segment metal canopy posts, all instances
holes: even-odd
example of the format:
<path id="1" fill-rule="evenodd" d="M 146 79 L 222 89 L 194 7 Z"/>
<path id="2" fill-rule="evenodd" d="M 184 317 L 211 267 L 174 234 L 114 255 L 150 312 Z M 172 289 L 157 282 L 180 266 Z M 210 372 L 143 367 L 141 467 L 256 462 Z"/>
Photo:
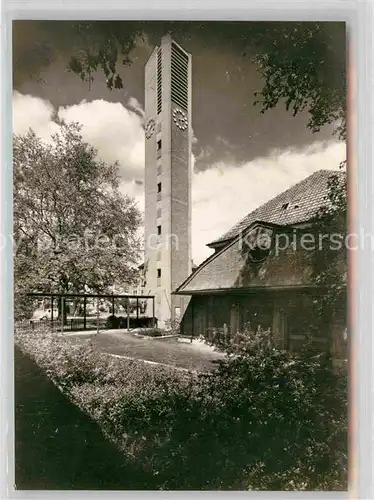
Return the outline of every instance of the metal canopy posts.
<path id="1" fill-rule="evenodd" d="M 54 301 L 60 302 L 61 322 L 61 331 L 64 332 L 66 306 L 65 299 L 76 299 L 83 298 L 83 330 L 87 330 L 87 298 L 97 299 L 96 310 L 96 330 L 99 331 L 99 299 L 106 299 L 111 302 L 111 314 L 115 316 L 115 299 L 127 299 L 126 308 L 126 322 L 127 330 L 130 330 L 130 299 L 136 299 L 136 316 L 137 324 L 139 321 L 139 300 L 152 300 L 152 324 L 155 325 L 155 295 L 141 295 L 119 294 L 97 294 L 75 293 L 28 292 L 25 296 L 36 297 L 50 298 L 51 308 L 51 325 L 53 325 L 54 317 Z"/>

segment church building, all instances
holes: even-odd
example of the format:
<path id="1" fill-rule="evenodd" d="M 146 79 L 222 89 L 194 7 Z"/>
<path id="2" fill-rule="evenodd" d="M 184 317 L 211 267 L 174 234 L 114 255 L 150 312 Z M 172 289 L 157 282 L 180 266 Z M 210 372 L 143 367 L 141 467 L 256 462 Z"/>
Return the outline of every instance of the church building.
<path id="1" fill-rule="evenodd" d="M 207 335 L 212 331 L 225 327 L 232 335 L 246 327 L 270 329 L 281 346 L 296 351 L 309 340 L 317 350 L 332 349 L 335 357 L 345 358 L 347 345 L 343 338 L 346 331 L 346 292 L 332 314 L 331 321 L 317 332 L 309 332 L 315 310 L 313 305 L 324 290 L 316 284 L 313 275 L 313 253 L 300 244 L 306 233 L 314 231 L 317 212 L 326 204 L 329 180 L 333 172 L 326 170 L 318 171 L 251 212 L 225 234 L 207 245 L 215 252 L 196 269 L 192 269 L 191 246 L 191 148 L 192 141 L 191 112 L 191 56 L 169 36 L 165 36 L 153 51 L 145 67 L 145 251 L 143 273 L 144 294 L 155 296 L 155 315 L 161 329 L 180 321 L 181 333 L 192 336 Z M 342 258 L 336 265 L 345 277 L 347 270 L 346 261 Z M 260 245 L 258 241 L 266 241 L 267 245 Z M 342 180 L 345 174 L 337 172 Z"/>
<path id="2" fill-rule="evenodd" d="M 181 329 L 185 335 L 197 336 L 201 335 L 208 336 L 216 330 L 225 327 L 233 335 L 249 326 L 252 330 L 269 329 L 281 347 L 297 351 L 308 342 L 311 348 L 317 351 L 329 350 L 336 359 L 345 359 L 347 354 L 347 318 L 346 289 L 340 295 L 340 300 L 335 304 L 330 317 L 316 330 L 311 329 L 317 313 L 315 305 L 322 294 L 327 292 L 315 281 L 316 257 L 319 251 L 319 237 L 316 216 L 320 208 L 328 203 L 328 184 L 332 175 L 337 175 L 341 182 L 345 182 L 345 173 L 319 170 L 248 214 L 226 233 L 207 245 L 215 251 L 174 292 L 179 295 L 191 297 L 188 308 L 182 320 Z M 338 274 L 347 278 L 347 264 L 343 247 L 338 251 L 337 241 L 331 240 L 331 251 L 336 251 L 334 265 Z"/>

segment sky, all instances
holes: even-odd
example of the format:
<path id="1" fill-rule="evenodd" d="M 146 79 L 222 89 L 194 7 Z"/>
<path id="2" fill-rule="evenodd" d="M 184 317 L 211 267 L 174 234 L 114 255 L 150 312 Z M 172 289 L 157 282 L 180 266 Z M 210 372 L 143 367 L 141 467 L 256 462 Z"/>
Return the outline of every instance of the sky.
<path id="1" fill-rule="evenodd" d="M 192 55 L 192 126 L 194 132 L 192 194 L 192 254 L 194 262 L 199 265 L 212 252 L 206 245 L 224 233 L 239 220 L 262 203 L 319 169 L 337 169 L 346 155 L 345 144 L 335 137 L 331 126 L 324 127 L 319 133 L 314 134 L 305 126 L 309 117 L 305 114 L 293 116 L 281 105 L 263 114 L 254 104 L 254 92 L 261 89 L 261 79 L 255 65 L 227 43 L 215 43 L 195 31 L 196 35 L 178 40 Z M 54 112 L 67 121 L 81 122 L 83 138 L 97 149 L 99 157 L 108 162 L 118 161 L 120 165 L 121 190 L 135 197 L 140 209 L 144 211 L 144 133 L 143 129 L 144 83 L 144 65 L 154 46 L 154 32 L 138 42 L 132 54 L 133 64 L 120 69 L 124 89 L 110 91 L 106 88 L 104 74 L 98 73 L 90 87 L 66 69 L 69 58 L 75 50 L 64 21 L 18 21 L 13 28 L 13 125 L 15 134 L 25 134 L 30 127 L 41 137 L 47 140 L 56 127 L 52 119 Z"/>

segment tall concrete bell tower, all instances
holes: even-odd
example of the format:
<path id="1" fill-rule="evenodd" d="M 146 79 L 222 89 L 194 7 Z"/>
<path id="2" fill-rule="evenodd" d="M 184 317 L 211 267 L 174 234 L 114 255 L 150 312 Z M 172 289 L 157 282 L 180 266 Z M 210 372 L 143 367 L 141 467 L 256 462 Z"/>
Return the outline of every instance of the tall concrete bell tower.
<path id="1" fill-rule="evenodd" d="M 161 327 L 170 320 L 181 318 L 188 304 L 188 298 L 172 295 L 173 291 L 191 274 L 191 147 L 192 139 L 191 116 L 191 56 L 168 35 L 162 38 L 160 46 L 154 49 L 145 67 L 145 282 L 146 294 L 155 294 L 155 313 Z"/>

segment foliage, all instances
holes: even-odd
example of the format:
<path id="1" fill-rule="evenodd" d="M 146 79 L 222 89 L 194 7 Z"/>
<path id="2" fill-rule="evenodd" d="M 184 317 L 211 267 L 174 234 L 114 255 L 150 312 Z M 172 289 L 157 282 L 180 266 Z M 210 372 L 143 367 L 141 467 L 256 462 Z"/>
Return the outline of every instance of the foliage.
<path id="1" fill-rule="evenodd" d="M 251 58 L 257 66 L 263 81 L 263 88 L 256 94 L 263 113 L 279 104 L 284 104 L 294 115 L 302 111 L 308 111 L 310 118 L 308 125 L 311 130 L 315 132 L 328 123 L 334 124 L 340 137 L 345 139 L 346 131 L 346 53 L 345 42 L 346 32 L 344 23 L 310 22 L 250 22 L 201 23 L 167 22 L 79 22 L 74 24 L 73 28 L 79 49 L 70 60 L 69 69 L 85 81 L 92 82 L 95 71 L 102 70 L 107 78 L 108 89 L 122 88 L 123 84 L 118 67 L 122 64 L 127 65 L 132 63 L 131 54 L 137 42 L 146 39 L 151 43 L 166 33 L 170 33 L 183 43 L 189 44 L 191 39 L 196 37 L 204 43 L 212 44 L 223 43 L 230 46 L 245 58 Z"/>
<path id="2" fill-rule="evenodd" d="M 328 183 L 328 197 L 324 206 L 318 211 L 314 228 L 316 241 L 320 242 L 319 235 L 329 235 L 315 249 L 311 256 L 313 273 L 312 278 L 316 285 L 325 292 L 317 297 L 315 301 L 315 316 L 317 320 L 317 326 L 330 324 L 334 312 L 341 308 L 346 308 L 347 292 L 347 267 L 348 249 L 347 244 L 353 244 L 347 240 L 347 178 L 345 170 L 346 162 L 342 162 L 341 167 L 342 171 L 338 173 L 332 173 Z"/>
<path id="3" fill-rule="evenodd" d="M 162 378 L 169 377 L 175 373 L 174 369 L 169 370 L 163 367 L 152 368 L 143 362 L 114 358 L 107 354 L 99 352 L 92 344 L 85 345 L 71 343 L 56 333 L 50 333 L 42 329 L 30 331 L 23 328 L 15 331 L 15 341 L 23 352 L 33 357 L 39 366 L 43 368 L 59 386 L 69 392 L 74 385 L 85 383 L 112 384 L 125 391 L 129 382 L 151 390 L 156 380 Z"/>
<path id="4" fill-rule="evenodd" d="M 262 108 L 262 112 L 274 107 L 279 103 L 284 102 L 287 110 L 292 111 L 293 115 L 305 110 L 309 112 L 310 118 L 307 126 L 314 132 L 319 131 L 322 126 L 333 123 L 336 127 L 336 131 L 341 139 L 346 139 L 346 71 L 345 28 L 343 23 L 314 23 L 298 22 L 296 23 L 278 23 L 274 29 L 266 29 L 257 35 L 256 44 L 260 49 L 255 57 L 264 85 L 258 95 Z"/>
<path id="5" fill-rule="evenodd" d="M 253 333 L 247 332 L 245 344 L 231 354 L 210 373 L 197 376 L 157 366 L 113 358 L 97 352 L 94 348 L 74 346 L 61 338 L 19 334 L 16 339 L 21 348 L 35 359 L 79 406 L 99 422 L 104 432 L 125 454 L 144 468 L 146 478 L 150 472 L 156 482 L 156 489 L 311 490 L 345 490 L 347 485 L 347 389 L 345 377 L 334 374 L 322 359 L 309 357 L 305 354 L 297 356 L 274 347 L 264 332 Z"/>
<path id="6" fill-rule="evenodd" d="M 24 292 L 24 287 L 23 289 L 22 283 L 18 283 L 18 281 L 14 281 L 14 298 L 15 296 L 14 305 L 14 316 L 18 321 L 27 320 L 31 318 L 33 313 L 35 310 L 37 305 L 37 301 L 31 297 L 26 296 L 23 292 Z"/>
<path id="7" fill-rule="evenodd" d="M 165 330 L 169 332 L 171 334 L 178 335 L 180 332 L 180 319 L 174 318 L 176 319 L 170 319 L 172 318 L 165 320 Z"/>
<path id="8" fill-rule="evenodd" d="M 111 315 L 107 317 L 106 322 L 106 328 L 110 329 L 114 329 L 119 328 L 122 318 L 114 315 Z"/>
<path id="9" fill-rule="evenodd" d="M 154 323 L 154 318 L 149 317 L 145 316 L 141 317 L 136 317 L 130 316 L 128 322 L 128 318 L 120 316 L 111 315 L 106 318 L 106 328 L 112 329 L 121 328 L 127 328 L 129 322 L 129 328 L 133 329 L 134 328 L 151 328 Z M 157 328 L 153 330 L 158 331 Z"/>
<path id="10" fill-rule="evenodd" d="M 159 337 L 163 336 L 165 332 L 162 329 L 152 327 L 150 328 L 141 329 L 139 333 L 142 335 L 152 337 Z"/>
<path id="11" fill-rule="evenodd" d="M 123 285 L 132 283 L 137 274 L 136 265 L 140 249 L 140 243 L 136 233 L 141 221 L 140 212 L 133 199 L 122 194 L 119 189 L 118 164 L 108 165 L 97 157 L 97 151 L 83 140 L 78 124 L 55 123 L 57 131 L 52 137 L 51 142 L 43 142 L 31 129 L 26 135 L 15 135 L 13 142 L 14 194 L 14 236 L 15 242 L 14 275 L 17 309 L 22 293 L 31 291 L 62 292 L 83 292 L 88 289 L 103 293 L 109 291 L 109 287 L 115 284 Z"/>
<path id="12" fill-rule="evenodd" d="M 105 74 L 107 87 L 111 89 L 123 89 L 123 81 L 118 72 L 117 67 L 119 60 L 126 66 L 132 63 L 130 55 L 136 44 L 137 39 L 142 37 L 143 32 L 141 28 L 141 23 L 137 22 L 126 23 L 126 29 L 117 29 L 121 26 L 117 23 L 99 21 L 91 22 L 84 21 L 84 22 L 73 23 L 73 30 L 75 35 L 79 40 L 81 45 L 77 53 L 71 56 L 68 66 L 68 70 L 78 75 L 82 81 L 86 81 L 90 83 L 93 81 L 93 74 L 99 70 Z"/>

